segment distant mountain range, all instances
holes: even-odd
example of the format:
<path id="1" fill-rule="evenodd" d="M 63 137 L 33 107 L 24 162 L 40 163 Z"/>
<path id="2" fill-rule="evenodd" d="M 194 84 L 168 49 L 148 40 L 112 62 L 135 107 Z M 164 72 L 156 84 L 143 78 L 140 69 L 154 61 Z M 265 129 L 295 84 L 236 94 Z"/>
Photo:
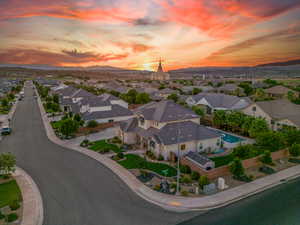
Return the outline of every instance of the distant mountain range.
<path id="1" fill-rule="evenodd" d="M 29 64 L 31 65 L 25 64 L 0 64 L 0 68 L 6 67 L 17 68 L 33 69 L 42 70 L 63 70 L 72 71 L 76 70 L 93 71 L 103 71 L 112 72 L 131 71 L 137 71 L 135 70 L 123 69 L 121 68 L 109 66 L 99 66 L 81 67 L 64 67 L 47 65 L 37 64 Z"/>
<path id="2" fill-rule="evenodd" d="M 213 72 L 227 72 L 240 74 L 244 71 L 251 71 L 259 69 L 271 69 L 272 67 L 277 70 L 286 70 L 292 67 L 300 67 L 300 59 L 296 59 L 298 60 L 293 60 L 263 64 L 260 64 L 255 66 L 251 66 L 221 67 L 215 66 L 205 67 L 207 66 L 199 67 L 193 67 L 183 68 L 175 70 L 170 70 L 169 73 L 198 73 L 202 74 Z M 24 64 L 0 64 L 0 68 L 21 68 L 39 70 L 52 70 L 63 71 L 61 70 L 69 71 L 83 71 L 100 72 L 125 73 L 129 72 L 134 73 L 139 73 L 144 72 L 148 73 L 151 71 L 144 71 L 128 69 L 121 68 L 109 66 L 101 66 L 79 67 L 64 67 L 47 65 L 37 64 L 32 64 L 28 65 Z"/>
<path id="3" fill-rule="evenodd" d="M 296 59 L 298 60 L 293 60 L 285 61 L 270 63 L 264 64 L 260 64 L 255 67 L 258 67 L 273 66 L 284 66 L 299 65 L 300 63 L 300 59 Z"/>

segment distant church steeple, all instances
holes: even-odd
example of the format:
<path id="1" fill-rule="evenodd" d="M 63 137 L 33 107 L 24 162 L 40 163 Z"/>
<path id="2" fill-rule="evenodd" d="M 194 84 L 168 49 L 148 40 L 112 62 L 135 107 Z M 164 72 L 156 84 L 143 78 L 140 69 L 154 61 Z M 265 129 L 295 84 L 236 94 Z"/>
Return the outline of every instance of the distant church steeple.
<path id="1" fill-rule="evenodd" d="M 157 71 L 158 72 L 163 72 L 161 60 L 161 59 L 160 57 L 159 65 Z"/>

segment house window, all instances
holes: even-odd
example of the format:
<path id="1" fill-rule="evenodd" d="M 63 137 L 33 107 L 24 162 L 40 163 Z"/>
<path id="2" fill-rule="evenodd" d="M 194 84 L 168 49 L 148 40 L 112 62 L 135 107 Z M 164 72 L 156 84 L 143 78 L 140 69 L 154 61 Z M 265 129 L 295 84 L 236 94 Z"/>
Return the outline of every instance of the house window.
<path id="1" fill-rule="evenodd" d="M 180 148 L 182 151 L 186 149 L 186 145 L 184 144 L 183 143 L 180 147 Z"/>
<path id="2" fill-rule="evenodd" d="M 271 124 L 274 125 L 275 123 L 275 121 L 273 120 L 271 120 Z"/>
<path id="3" fill-rule="evenodd" d="M 141 125 L 145 125 L 144 124 L 145 121 L 143 117 L 139 117 L 139 122 L 140 120 Z"/>
<path id="4" fill-rule="evenodd" d="M 115 120 L 112 119 L 108 120 L 109 123 L 114 122 L 114 121 Z"/>
<path id="5" fill-rule="evenodd" d="M 155 144 L 156 145 L 154 141 L 151 140 L 150 143 L 150 147 L 155 148 Z"/>
<path id="6" fill-rule="evenodd" d="M 252 108 L 252 112 L 253 110 L 255 113 L 256 109 L 256 106 L 253 106 Z"/>

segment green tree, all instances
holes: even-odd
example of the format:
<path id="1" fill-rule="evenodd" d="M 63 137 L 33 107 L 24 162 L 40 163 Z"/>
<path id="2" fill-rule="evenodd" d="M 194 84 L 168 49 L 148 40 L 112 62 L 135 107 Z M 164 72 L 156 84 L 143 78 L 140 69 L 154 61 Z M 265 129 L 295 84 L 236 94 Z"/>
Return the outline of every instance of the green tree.
<path id="1" fill-rule="evenodd" d="M 3 153 L 1 154 L 0 155 L 0 170 L 6 175 L 10 175 L 10 173 L 15 171 L 16 161 L 16 159 L 14 155 L 10 153 Z"/>
<path id="2" fill-rule="evenodd" d="M 136 96 L 135 102 L 137 103 L 135 104 L 145 104 L 150 102 L 151 100 L 150 96 L 148 95 L 150 94 L 144 93 L 138 93 Z"/>
<path id="3" fill-rule="evenodd" d="M 283 149 L 286 146 L 284 136 L 282 133 L 278 132 L 270 131 L 265 132 L 259 133 L 256 138 L 256 143 L 260 148 L 264 149 L 269 150 L 272 152 Z"/>
<path id="4" fill-rule="evenodd" d="M 98 122 L 94 120 L 90 120 L 92 121 L 88 121 L 87 126 L 87 127 L 92 128 L 94 128 L 98 126 Z"/>
<path id="5" fill-rule="evenodd" d="M 229 167 L 230 165 L 230 171 L 235 177 L 239 178 L 244 176 L 245 174 L 244 168 L 240 159 L 239 158 L 235 158 L 230 164 Z"/>
<path id="6" fill-rule="evenodd" d="M 200 116 L 204 116 L 205 114 L 204 110 L 200 107 L 195 105 L 196 106 L 192 106 L 192 110 L 198 115 Z"/>
<path id="7" fill-rule="evenodd" d="M 218 127 L 220 127 L 224 126 L 226 119 L 226 111 L 222 110 L 218 110 L 214 112 L 213 120 L 213 124 Z"/>
<path id="8" fill-rule="evenodd" d="M 74 116 L 74 120 L 78 122 L 81 122 L 82 118 L 81 118 L 80 114 L 76 113 Z"/>
<path id="9" fill-rule="evenodd" d="M 241 145 L 234 148 L 232 154 L 234 154 L 232 155 L 241 159 L 247 159 L 253 157 L 254 157 L 258 154 L 256 149 L 255 149 L 253 145 L 250 144 L 246 145 Z"/>
<path id="10" fill-rule="evenodd" d="M 229 113 L 226 115 L 226 124 L 230 127 L 232 131 L 235 131 L 240 130 L 241 127 L 244 121 L 244 119 L 245 115 L 240 112 L 236 111 Z"/>
<path id="11" fill-rule="evenodd" d="M 203 189 L 204 186 L 209 184 L 210 183 L 208 177 L 204 175 L 201 175 L 198 182 L 200 188 Z"/>
<path id="12" fill-rule="evenodd" d="M 202 89 L 198 88 L 193 88 L 192 93 L 192 95 L 196 95 L 202 92 Z"/>
<path id="13" fill-rule="evenodd" d="M 178 95 L 175 93 L 170 94 L 167 98 L 167 99 L 172 100 L 175 102 L 177 102 L 179 99 Z"/>
<path id="14" fill-rule="evenodd" d="M 54 94 L 53 97 L 53 102 L 59 104 L 59 95 L 58 94 Z"/>
<path id="15" fill-rule="evenodd" d="M 79 126 L 78 122 L 73 120 L 70 118 L 63 120 L 60 127 L 60 131 L 63 135 L 68 136 L 69 136 L 75 133 L 77 130 Z"/>
<path id="16" fill-rule="evenodd" d="M 289 152 L 292 156 L 296 157 L 300 156 L 300 144 L 297 144 L 295 143 L 289 148 Z"/>
<path id="17" fill-rule="evenodd" d="M 299 144 L 300 144 L 300 130 L 299 130 L 292 128 L 286 128 L 282 130 L 282 133 L 284 137 L 285 141 L 288 147 L 289 146 L 290 146 L 294 144 L 294 143 Z"/>
<path id="18" fill-rule="evenodd" d="M 249 133 L 250 137 L 255 137 L 259 135 L 260 133 L 265 132 L 269 130 L 268 127 L 268 125 L 265 119 L 259 118 L 255 118 L 252 122 L 250 127 L 249 129 Z"/>
<path id="19" fill-rule="evenodd" d="M 8 107 L 9 102 L 7 98 L 3 98 L 5 99 L 2 99 L 1 103 L 2 107 Z"/>
<path id="20" fill-rule="evenodd" d="M 261 158 L 260 157 L 261 162 L 263 162 L 265 164 L 272 164 L 272 160 L 273 161 L 271 156 L 271 152 L 268 150 L 266 150 L 263 154 Z"/>

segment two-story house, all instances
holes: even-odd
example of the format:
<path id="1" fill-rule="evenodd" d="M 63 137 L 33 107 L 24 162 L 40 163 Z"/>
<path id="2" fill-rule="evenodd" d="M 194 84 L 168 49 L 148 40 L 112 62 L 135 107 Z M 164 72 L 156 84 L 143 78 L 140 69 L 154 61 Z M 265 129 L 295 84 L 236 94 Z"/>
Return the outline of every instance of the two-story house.
<path id="1" fill-rule="evenodd" d="M 213 151 L 218 148 L 221 142 L 221 138 L 219 133 L 200 124 L 200 118 L 193 111 L 173 102 L 169 100 L 158 102 L 151 102 L 139 108 L 134 111 L 136 117 L 124 122 L 120 124 L 119 136 L 124 143 L 131 144 L 137 144 L 143 149 L 152 151 L 157 156 L 162 155 L 166 159 L 172 159 L 176 156 L 180 155 L 185 155 L 189 152 L 208 152 Z"/>

